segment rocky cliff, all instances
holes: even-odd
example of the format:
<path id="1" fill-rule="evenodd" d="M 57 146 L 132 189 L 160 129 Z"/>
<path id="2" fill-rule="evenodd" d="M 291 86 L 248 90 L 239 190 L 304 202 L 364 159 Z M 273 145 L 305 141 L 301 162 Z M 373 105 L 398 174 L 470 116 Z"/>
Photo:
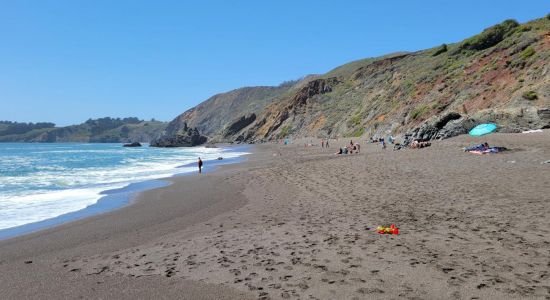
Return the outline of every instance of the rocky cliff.
<path id="1" fill-rule="evenodd" d="M 215 96 L 179 116 L 171 123 L 177 131 L 178 124 L 188 123 L 216 140 L 235 141 L 260 141 L 292 136 L 344 137 L 373 136 L 392 134 L 425 139 L 444 138 L 464 133 L 480 122 L 496 122 L 502 131 L 515 132 L 525 129 L 550 128 L 550 19 L 546 17 L 523 24 L 508 20 L 486 29 L 479 34 L 458 43 L 441 45 L 430 49 L 411 53 L 400 53 L 357 61 L 339 67 L 323 75 L 311 76 L 289 85 L 277 87 L 246 88 Z"/>
<path id="2" fill-rule="evenodd" d="M 178 132 L 185 126 L 196 128 L 203 134 L 209 136 L 211 141 L 218 141 L 231 140 L 235 133 L 235 129 L 245 122 L 249 121 L 251 117 L 255 118 L 267 105 L 291 93 L 300 83 L 300 81 L 290 81 L 275 87 L 267 87 L 263 86 L 255 87 L 246 87 L 215 95 L 195 107 L 188 110 L 183 113 L 170 122 L 165 131 L 165 136 L 175 135 Z"/>

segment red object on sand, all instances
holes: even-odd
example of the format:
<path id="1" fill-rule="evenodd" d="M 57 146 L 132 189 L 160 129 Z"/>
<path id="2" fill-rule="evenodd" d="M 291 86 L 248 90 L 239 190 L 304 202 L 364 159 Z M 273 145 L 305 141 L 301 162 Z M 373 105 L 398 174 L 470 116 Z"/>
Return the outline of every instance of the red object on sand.
<path id="1" fill-rule="evenodd" d="M 394 225 L 396 224 L 392 224 L 388 227 L 380 226 L 377 227 L 377 232 L 380 234 L 395 234 L 395 235 L 399 234 L 399 229 Z"/>

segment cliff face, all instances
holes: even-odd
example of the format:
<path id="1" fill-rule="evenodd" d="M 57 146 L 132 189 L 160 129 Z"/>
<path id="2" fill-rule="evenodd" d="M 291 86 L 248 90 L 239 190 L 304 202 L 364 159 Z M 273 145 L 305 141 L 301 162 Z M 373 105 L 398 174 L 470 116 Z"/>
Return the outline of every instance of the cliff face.
<path id="1" fill-rule="evenodd" d="M 223 136 L 228 135 L 227 129 L 240 118 L 245 118 L 249 119 L 251 115 L 255 115 L 262 111 L 268 104 L 291 92 L 299 82 L 288 82 L 276 87 L 247 87 L 234 90 L 226 93 L 218 94 L 208 99 L 195 107 L 184 112 L 169 123 L 164 134 L 166 136 L 174 135 L 186 126 L 197 128 L 203 134 L 209 136 L 212 141 L 222 141 L 228 138 Z M 233 131 L 235 131 L 235 126 L 233 126 Z"/>
<path id="2" fill-rule="evenodd" d="M 477 35 L 456 44 L 445 45 L 412 53 L 401 53 L 357 61 L 341 66 L 323 75 L 306 78 L 286 89 L 264 87 L 252 97 L 247 96 L 250 90 L 242 89 L 215 96 L 181 115 L 174 121 L 180 124 L 187 121 L 202 132 L 219 140 L 234 141 L 254 141 L 274 139 L 289 136 L 349 137 L 401 134 L 427 139 L 448 137 L 466 132 L 473 126 L 481 122 L 497 122 L 500 126 L 499 130 L 511 132 L 527 129 L 550 127 L 550 19 L 544 18 L 522 24 L 509 20 L 489 28 Z M 238 119 L 248 113 L 254 113 L 254 118 Z"/>

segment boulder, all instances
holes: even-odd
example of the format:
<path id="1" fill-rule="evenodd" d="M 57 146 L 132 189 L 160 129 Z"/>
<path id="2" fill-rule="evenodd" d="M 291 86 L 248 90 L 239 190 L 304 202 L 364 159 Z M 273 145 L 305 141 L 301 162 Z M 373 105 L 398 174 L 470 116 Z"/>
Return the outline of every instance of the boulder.
<path id="1" fill-rule="evenodd" d="M 426 141 L 434 139 L 441 139 L 453 137 L 467 132 L 465 127 L 463 126 L 467 119 L 462 117 L 461 115 L 455 112 L 451 112 L 440 116 L 429 119 L 420 126 L 408 132 L 405 136 L 406 137 L 403 144 L 407 145 L 414 140 Z"/>
<path id="2" fill-rule="evenodd" d="M 124 147 L 140 147 L 142 146 L 141 143 L 137 142 L 133 142 L 131 143 L 127 143 L 122 146 Z"/>

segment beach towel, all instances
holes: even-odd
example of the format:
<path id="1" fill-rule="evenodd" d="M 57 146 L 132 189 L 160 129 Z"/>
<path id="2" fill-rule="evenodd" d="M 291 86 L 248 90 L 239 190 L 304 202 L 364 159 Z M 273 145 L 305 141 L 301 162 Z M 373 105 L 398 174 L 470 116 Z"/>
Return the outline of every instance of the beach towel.
<path id="1" fill-rule="evenodd" d="M 467 151 L 470 153 L 479 155 L 486 154 L 490 154 L 499 153 L 507 150 L 507 148 L 503 147 L 492 147 L 485 150 L 475 150 Z"/>
<path id="2" fill-rule="evenodd" d="M 484 144 L 480 144 L 478 145 L 464 148 L 464 151 L 482 151 L 486 149 Z"/>

